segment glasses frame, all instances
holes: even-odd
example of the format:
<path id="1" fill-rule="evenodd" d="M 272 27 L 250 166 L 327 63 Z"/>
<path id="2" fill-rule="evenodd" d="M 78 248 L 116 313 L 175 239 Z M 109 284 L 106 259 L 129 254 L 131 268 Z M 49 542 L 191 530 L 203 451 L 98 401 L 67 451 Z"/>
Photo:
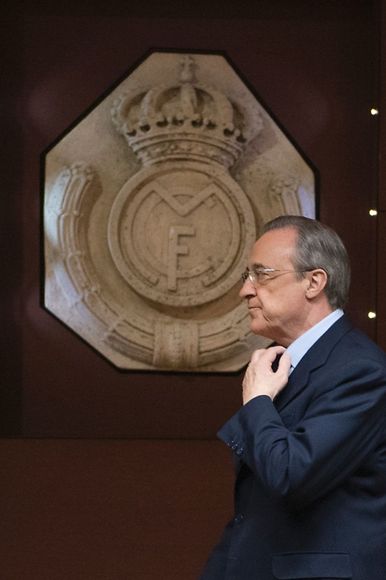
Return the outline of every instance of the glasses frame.
<path id="1" fill-rule="evenodd" d="M 307 269 L 303 270 L 283 270 L 271 268 L 263 268 L 259 267 L 251 270 L 248 268 L 242 273 L 241 278 L 243 284 L 248 280 L 253 284 L 262 284 L 270 279 L 274 279 L 279 276 L 283 274 L 290 273 L 303 273 L 312 271 L 318 268 Z M 270 274 L 277 274 L 276 276 L 270 276 Z"/>

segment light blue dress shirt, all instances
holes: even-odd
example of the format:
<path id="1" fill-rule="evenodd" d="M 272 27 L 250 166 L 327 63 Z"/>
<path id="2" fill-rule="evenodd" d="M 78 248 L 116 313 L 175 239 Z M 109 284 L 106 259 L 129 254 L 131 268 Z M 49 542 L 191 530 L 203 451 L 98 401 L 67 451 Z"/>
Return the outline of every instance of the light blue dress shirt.
<path id="1" fill-rule="evenodd" d="M 290 344 L 286 351 L 289 355 L 291 359 L 291 367 L 290 374 L 306 353 L 321 336 L 344 314 L 343 310 L 337 309 L 332 312 Z"/>

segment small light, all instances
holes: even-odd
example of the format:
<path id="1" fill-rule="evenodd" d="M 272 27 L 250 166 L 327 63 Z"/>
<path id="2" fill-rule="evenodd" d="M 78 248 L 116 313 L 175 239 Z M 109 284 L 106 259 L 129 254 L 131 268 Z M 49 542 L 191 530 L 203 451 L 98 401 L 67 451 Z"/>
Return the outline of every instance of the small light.
<path id="1" fill-rule="evenodd" d="M 371 108 L 372 109 L 370 111 L 371 115 L 375 116 L 379 114 L 379 110 L 375 108 Z"/>
<path id="2" fill-rule="evenodd" d="M 368 314 L 368 318 L 371 319 L 375 319 L 376 317 L 376 312 L 372 311 L 369 311 Z"/>
<path id="3" fill-rule="evenodd" d="M 369 215 L 373 217 L 373 216 L 377 216 L 378 214 L 377 210 L 375 209 L 370 209 L 369 211 Z"/>

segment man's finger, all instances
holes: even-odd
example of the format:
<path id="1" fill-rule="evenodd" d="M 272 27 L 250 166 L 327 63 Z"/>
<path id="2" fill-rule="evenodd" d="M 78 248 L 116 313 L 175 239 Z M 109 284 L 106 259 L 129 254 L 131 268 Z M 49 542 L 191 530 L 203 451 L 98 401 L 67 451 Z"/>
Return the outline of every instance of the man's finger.
<path id="1" fill-rule="evenodd" d="M 276 358 L 278 355 L 282 355 L 285 351 L 285 347 L 281 346 L 272 346 L 274 347 L 269 347 L 265 352 L 265 357 L 268 361 L 272 363 Z"/>
<path id="2" fill-rule="evenodd" d="M 291 365 L 291 359 L 287 352 L 284 352 L 281 357 L 278 366 L 278 367 L 277 371 L 286 373 L 288 375 Z"/>

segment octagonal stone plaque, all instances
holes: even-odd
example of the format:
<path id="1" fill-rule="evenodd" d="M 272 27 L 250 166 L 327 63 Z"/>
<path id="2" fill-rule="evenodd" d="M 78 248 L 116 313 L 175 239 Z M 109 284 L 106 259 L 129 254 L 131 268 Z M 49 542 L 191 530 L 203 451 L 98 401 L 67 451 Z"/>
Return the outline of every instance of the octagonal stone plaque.
<path id="1" fill-rule="evenodd" d="M 241 272 L 245 269 L 251 247 L 263 223 L 281 214 L 315 215 L 314 174 L 306 162 L 222 55 L 153 52 L 99 104 L 45 154 L 44 228 L 45 250 L 45 307 L 115 365 L 123 369 L 194 371 L 234 371 L 246 364 L 253 349 L 267 344 L 266 340 L 251 334 L 247 309 L 238 296 Z"/>

